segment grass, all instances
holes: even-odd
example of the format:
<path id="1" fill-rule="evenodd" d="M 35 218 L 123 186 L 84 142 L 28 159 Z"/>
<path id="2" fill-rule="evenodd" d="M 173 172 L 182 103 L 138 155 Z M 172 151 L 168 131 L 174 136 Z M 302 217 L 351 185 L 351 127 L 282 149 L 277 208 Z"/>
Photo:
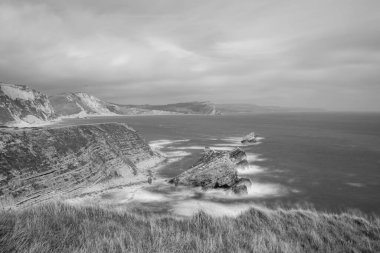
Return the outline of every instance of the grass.
<path id="1" fill-rule="evenodd" d="M 351 213 L 331 214 L 319 212 L 313 210 L 291 209 L 262 209 L 254 208 L 236 218 L 213 218 L 201 212 L 191 218 L 185 219 L 150 214 L 115 211 L 99 207 L 77 207 L 58 202 L 41 205 L 22 210 L 0 211 L 0 252 L 39 252 L 144 252 L 380 252 L 380 219 L 376 217 L 370 217 L 363 214 Z"/>

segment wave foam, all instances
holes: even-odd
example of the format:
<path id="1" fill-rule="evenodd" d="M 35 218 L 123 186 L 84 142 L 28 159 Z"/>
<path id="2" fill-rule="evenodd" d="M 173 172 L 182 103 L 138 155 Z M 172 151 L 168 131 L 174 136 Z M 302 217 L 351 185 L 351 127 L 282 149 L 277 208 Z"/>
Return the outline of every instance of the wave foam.
<path id="1" fill-rule="evenodd" d="M 188 139 L 178 140 L 173 140 L 161 139 L 163 140 L 158 140 L 150 141 L 149 144 L 152 149 L 157 150 L 155 149 L 159 150 L 165 147 L 175 143 L 185 142 L 189 141 Z"/>
<path id="2" fill-rule="evenodd" d="M 251 197 L 260 198 L 272 196 L 272 197 L 277 196 L 285 195 L 287 191 L 286 190 L 285 188 L 277 184 L 265 183 L 255 183 L 255 182 L 249 187 L 248 188 L 248 196 Z"/>
<path id="3" fill-rule="evenodd" d="M 237 171 L 239 175 L 251 175 L 261 173 L 264 171 L 265 171 L 265 169 L 259 166 L 255 165 L 249 165 L 247 169 L 247 167 L 243 168 L 238 168 Z"/>
<path id="4" fill-rule="evenodd" d="M 170 149 L 187 150 L 204 150 L 205 148 L 205 146 L 181 146 L 183 147 L 178 147 L 172 148 Z M 230 151 L 234 149 L 234 147 L 228 146 L 222 145 L 224 146 L 209 146 L 210 149 L 217 151 Z"/>
<path id="5" fill-rule="evenodd" d="M 348 182 L 345 184 L 353 187 L 360 187 L 358 188 L 363 187 L 365 186 L 365 185 L 361 183 L 349 182 Z"/>
<path id="6" fill-rule="evenodd" d="M 190 152 L 182 151 L 169 151 L 171 152 L 166 152 L 164 153 L 166 157 L 183 157 L 191 155 L 191 153 Z"/>
<path id="7" fill-rule="evenodd" d="M 265 160 L 263 157 L 262 159 L 260 154 L 250 153 L 246 153 L 247 157 L 247 161 L 250 163 L 262 161 L 266 161 Z"/>

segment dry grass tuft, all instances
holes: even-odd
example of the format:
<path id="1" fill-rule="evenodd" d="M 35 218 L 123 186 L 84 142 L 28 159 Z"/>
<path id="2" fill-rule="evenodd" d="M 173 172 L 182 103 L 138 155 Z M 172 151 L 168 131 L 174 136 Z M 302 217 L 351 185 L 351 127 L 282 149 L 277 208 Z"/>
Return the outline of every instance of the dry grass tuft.
<path id="1" fill-rule="evenodd" d="M 236 218 L 213 218 L 206 214 L 201 212 L 189 219 L 177 219 L 172 217 L 113 211 L 98 207 L 76 207 L 57 202 L 43 205 L 23 210 L 0 211 L 0 252 L 12 252 L 95 252 L 305 252 L 380 252 L 380 218 L 354 213 L 328 214 L 313 210 L 291 209 L 262 209 L 254 208 Z"/>

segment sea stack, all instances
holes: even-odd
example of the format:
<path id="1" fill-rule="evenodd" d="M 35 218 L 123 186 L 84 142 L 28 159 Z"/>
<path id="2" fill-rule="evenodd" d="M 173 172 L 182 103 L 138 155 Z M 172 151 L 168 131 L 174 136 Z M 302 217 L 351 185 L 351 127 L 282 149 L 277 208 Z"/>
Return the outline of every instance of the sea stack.
<path id="1" fill-rule="evenodd" d="M 247 135 L 242 138 L 241 143 L 245 144 L 250 143 L 256 143 L 257 141 L 257 135 L 254 133 L 256 132 L 252 132 Z"/>
<path id="2" fill-rule="evenodd" d="M 168 182 L 178 185 L 181 185 L 199 187 L 206 189 L 220 188 L 229 189 L 238 194 L 247 193 L 247 179 L 242 180 L 237 174 L 237 167 L 247 159 L 246 153 L 239 148 L 237 148 L 231 151 L 217 151 L 207 148 L 206 148 L 202 156 L 191 168 L 172 179 Z"/>

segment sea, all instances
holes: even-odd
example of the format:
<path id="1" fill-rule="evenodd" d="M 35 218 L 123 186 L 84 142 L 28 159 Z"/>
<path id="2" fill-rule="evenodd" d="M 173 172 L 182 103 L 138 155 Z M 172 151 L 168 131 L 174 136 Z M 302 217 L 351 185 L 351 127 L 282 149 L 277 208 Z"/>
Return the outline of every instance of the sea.
<path id="1" fill-rule="evenodd" d="M 134 116 L 98 117 L 83 119 L 68 119 L 56 125 L 63 125 L 120 122 L 126 123 L 138 131 L 151 146 L 155 150 L 166 156 L 169 162 L 157 170 L 160 180 L 148 187 L 141 193 L 133 195 L 121 192 L 105 196 L 108 201 L 114 197 L 115 202 L 133 206 L 148 211 L 189 216 L 201 210 L 216 216 L 237 215 L 251 207 L 288 208 L 309 208 L 327 212 L 355 211 L 359 210 L 364 213 L 380 215 L 380 113 L 273 113 L 269 114 L 248 114 L 209 116 L 203 115 Z M 230 150 L 239 147 L 247 153 L 249 168 L 238 170 L 239 176 L 251 179 L 252 183 L 247 195 L 236 195 L 222 189 L 205 191 L 201 189 L 186 187 L 175 187 L 167 183 L 167 180 L 190 168 L 201 156 L 205 146 L 217 150 Z M 250 145 L 241 144 L 242 137 L 254 131 L 259 137 L 257 143 Z"/>

